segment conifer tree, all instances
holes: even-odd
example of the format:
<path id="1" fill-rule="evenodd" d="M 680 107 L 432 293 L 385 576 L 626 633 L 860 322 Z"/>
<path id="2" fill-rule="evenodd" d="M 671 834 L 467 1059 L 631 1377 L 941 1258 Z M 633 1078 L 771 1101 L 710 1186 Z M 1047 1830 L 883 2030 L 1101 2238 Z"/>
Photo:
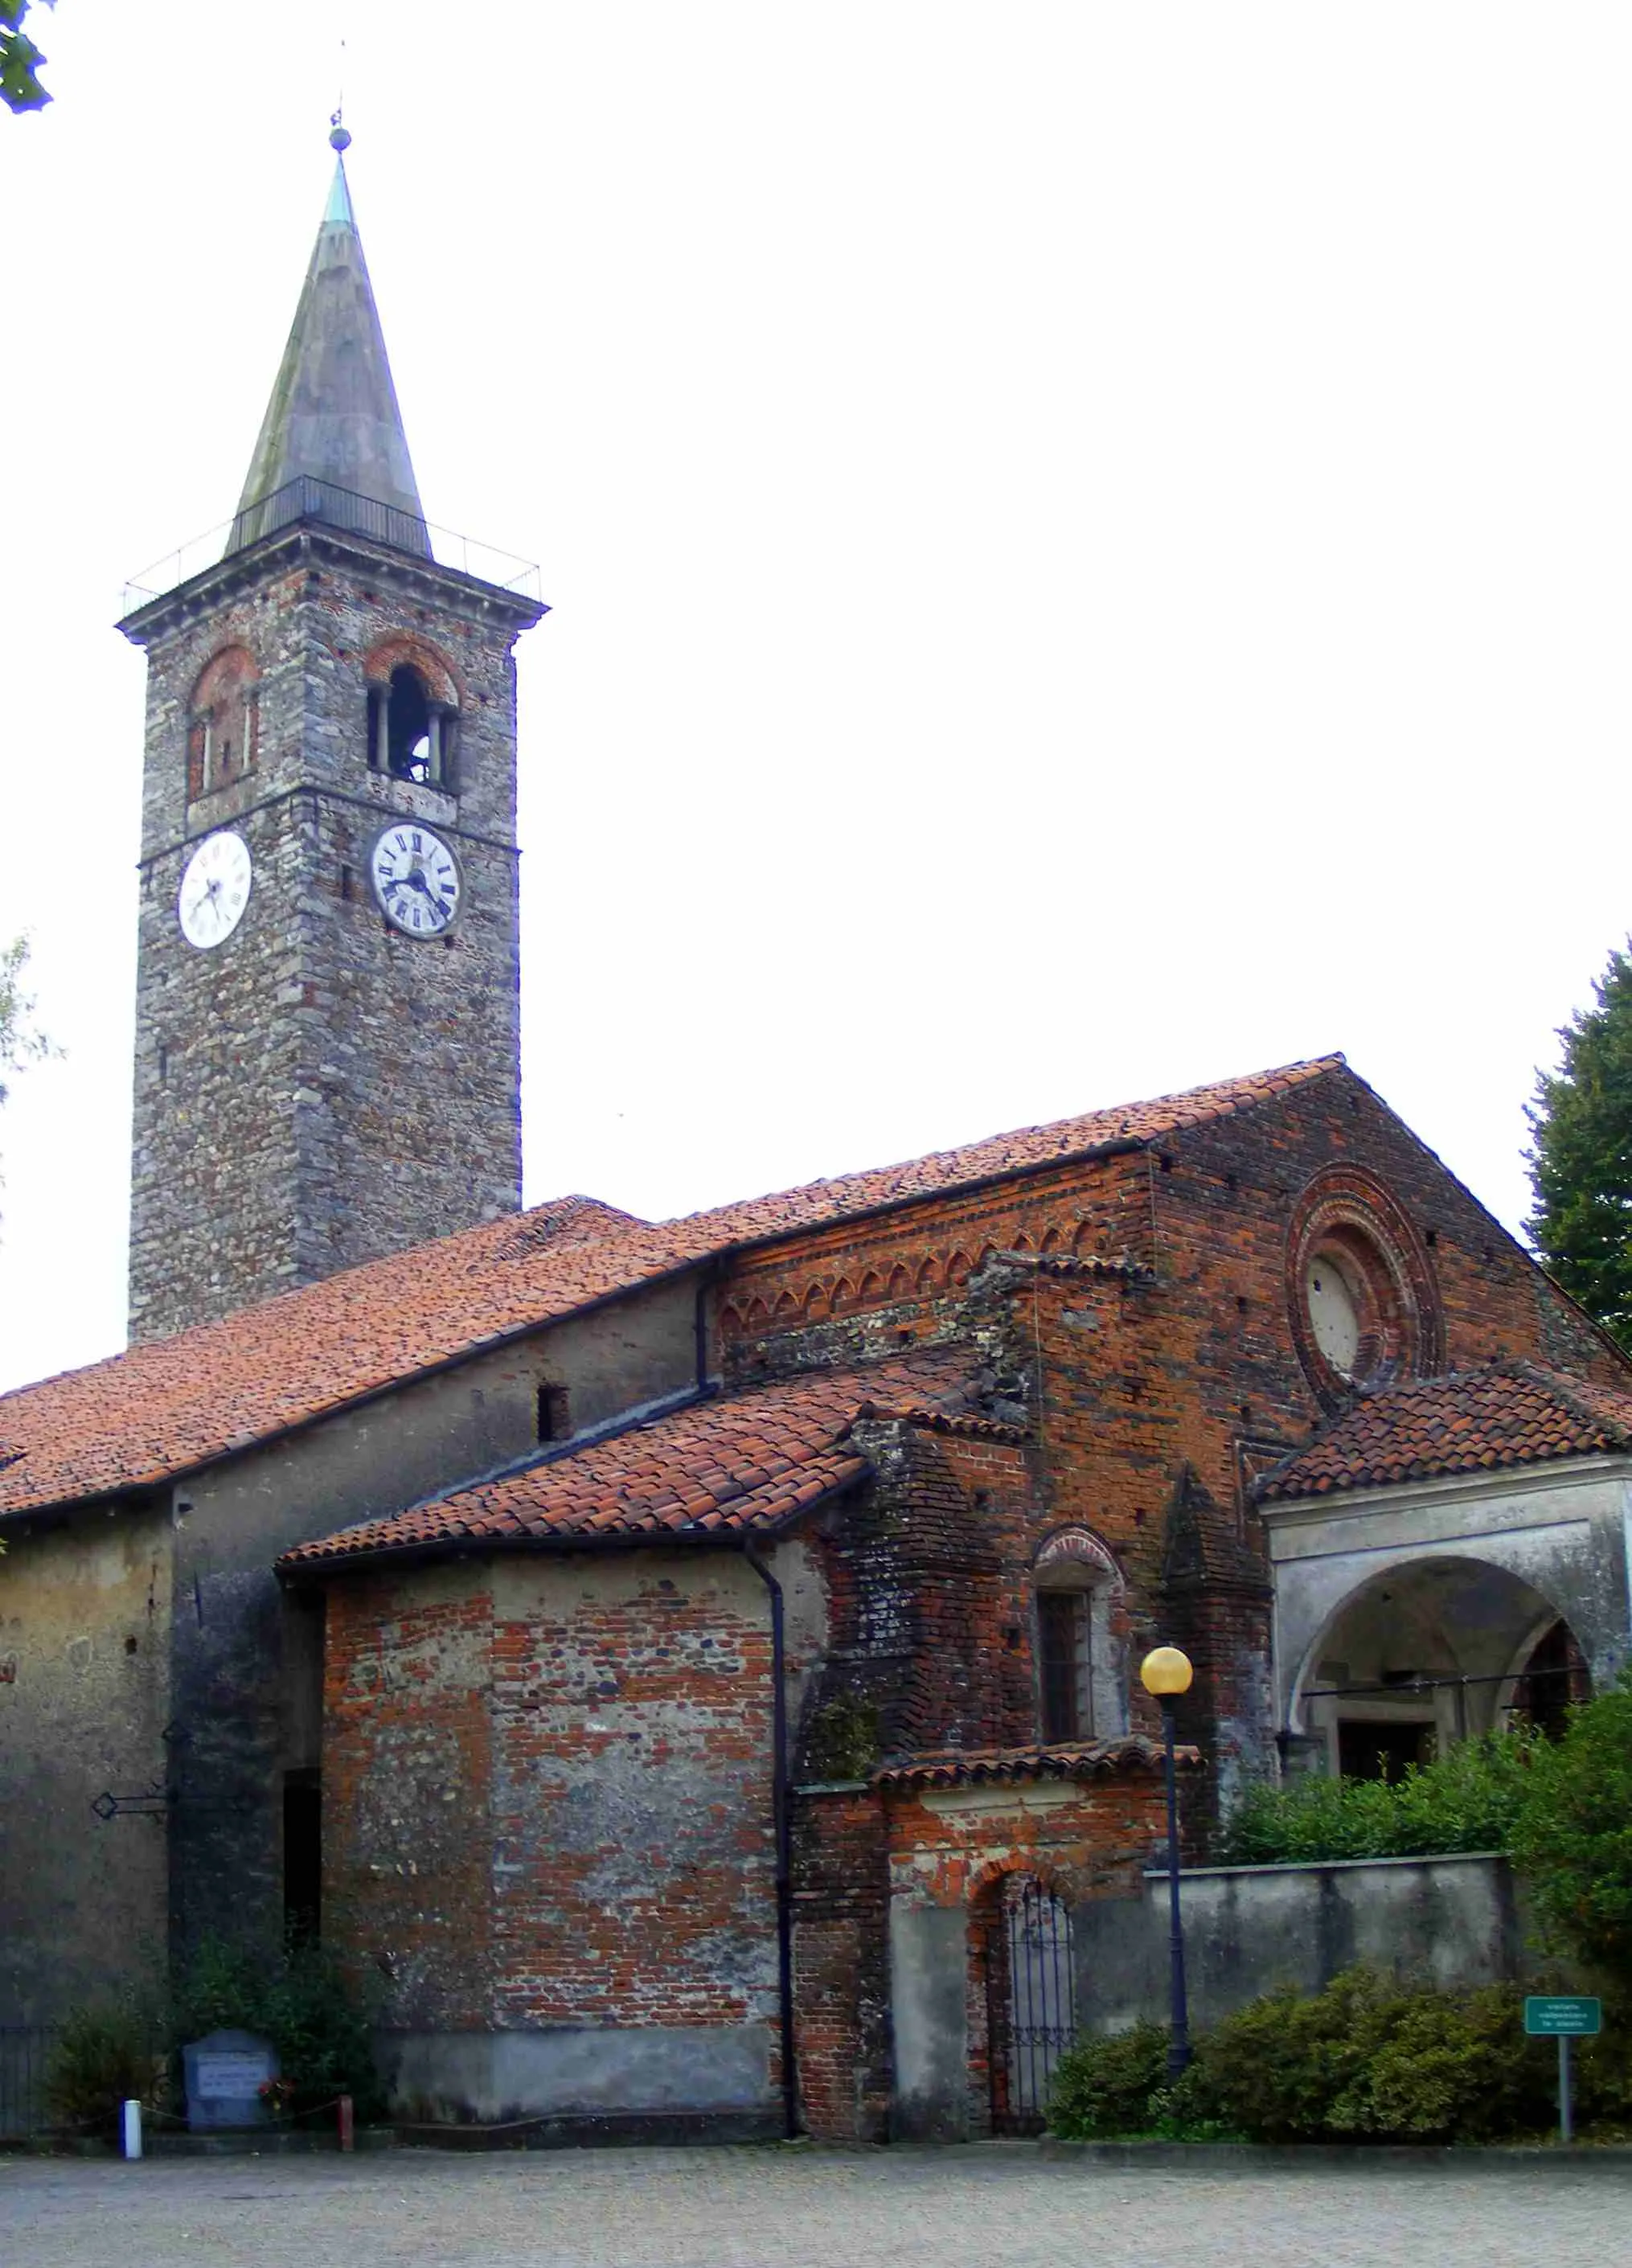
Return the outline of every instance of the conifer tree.
<path id="1" fill-rule="evenodd" d="M 1545 1264 L 1586 1311 L 1632 1351 L 1632 957 L 1617 950 L 1594 987 L 1596 1002 L 1560 1031 L 1563 1060 L 1556 1073 L 1539 1072 L 1534 1101 L 1526 1111 L 1533 1139 L 1527 1155 L 1536 1204 L 1525 1227 Z"/>

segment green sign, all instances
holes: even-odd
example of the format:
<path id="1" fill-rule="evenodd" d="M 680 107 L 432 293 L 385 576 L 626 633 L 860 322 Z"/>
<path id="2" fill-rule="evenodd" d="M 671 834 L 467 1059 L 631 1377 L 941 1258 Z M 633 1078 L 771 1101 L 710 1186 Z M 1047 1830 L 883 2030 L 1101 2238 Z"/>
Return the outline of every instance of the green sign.
<path id="1" fill-rule="evenodd" d="M 1525 2001 L 1525 2029 L 1527 2035 L 1561 2036 L 1597 2036 L 1601 2030 L 1601 2001 L 1596 1998 L 1582 1996 L 1527 1996 Z"/>

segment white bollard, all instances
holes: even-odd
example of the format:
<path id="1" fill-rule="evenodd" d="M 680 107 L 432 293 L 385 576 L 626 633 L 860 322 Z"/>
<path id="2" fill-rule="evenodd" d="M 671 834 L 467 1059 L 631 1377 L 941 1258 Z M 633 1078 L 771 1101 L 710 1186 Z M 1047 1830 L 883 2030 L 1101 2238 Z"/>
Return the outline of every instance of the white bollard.
<path id="1" fill-rule="evenodd" d="M 122 2154 L 127 2161 L 140 2160 L 143 2155 L 142 2115 L 140 2101 L 131 2098 L 123 2101 L 121 2107 L 121 2135 Z"/>

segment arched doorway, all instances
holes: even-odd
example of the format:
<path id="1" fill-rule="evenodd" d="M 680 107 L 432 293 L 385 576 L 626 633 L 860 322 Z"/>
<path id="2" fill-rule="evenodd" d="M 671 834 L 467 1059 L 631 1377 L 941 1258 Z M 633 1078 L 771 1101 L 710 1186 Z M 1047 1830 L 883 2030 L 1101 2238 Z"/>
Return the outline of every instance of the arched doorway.
<path id="1" fill-rule="evenodd" d="M 1506 1569 L 1470 1555 L 1445 1555 L 1397 1563 L 1349 1593 L 1309 1649 L 1297 1683 L 1290 1729 L 1311 1762 L 1349 1777 L 1397 1778 L 1408 1764 L 1426 1763 L 1456 1741 L 1494 1729 L 1522 1715 L 1549 1728 L 1560 1723 L 1567 1701 L 1586 1697 L 1586 1677 L 1581 1650 L 1558 1609 L 1530 1583 Z"/>
<path id="2" fill-rule="evenodd" d="M 1076 2036 L 1076 1992 L 1071 1913 L 1064 1899 L 1046 1882 L 1031 1874 L 1006 1874 L 989 1886 L 974 1915 L 979 2005 L 974 2030 L 977 2065 L 982 2063 L 990 2132 L 999 2134 L 1025 2134 L 1042 2130 L 1055 2066 Z"/>

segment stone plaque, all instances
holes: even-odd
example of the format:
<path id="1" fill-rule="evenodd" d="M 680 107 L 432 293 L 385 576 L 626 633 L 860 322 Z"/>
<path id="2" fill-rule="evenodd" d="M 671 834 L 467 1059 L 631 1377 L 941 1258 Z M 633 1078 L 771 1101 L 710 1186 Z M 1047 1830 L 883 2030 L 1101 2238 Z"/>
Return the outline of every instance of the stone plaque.
<path id="1" fill-rule="evenodd" d="M 246 2031 L 224 2029 L 182 2049 L 188 2125 L 193 2131 L 256 2124 L 268 2118 L 268 2106 L 258 2091 L 265 2082 L 278 2076 L 278 2058 L 271 2043 Z"/>

